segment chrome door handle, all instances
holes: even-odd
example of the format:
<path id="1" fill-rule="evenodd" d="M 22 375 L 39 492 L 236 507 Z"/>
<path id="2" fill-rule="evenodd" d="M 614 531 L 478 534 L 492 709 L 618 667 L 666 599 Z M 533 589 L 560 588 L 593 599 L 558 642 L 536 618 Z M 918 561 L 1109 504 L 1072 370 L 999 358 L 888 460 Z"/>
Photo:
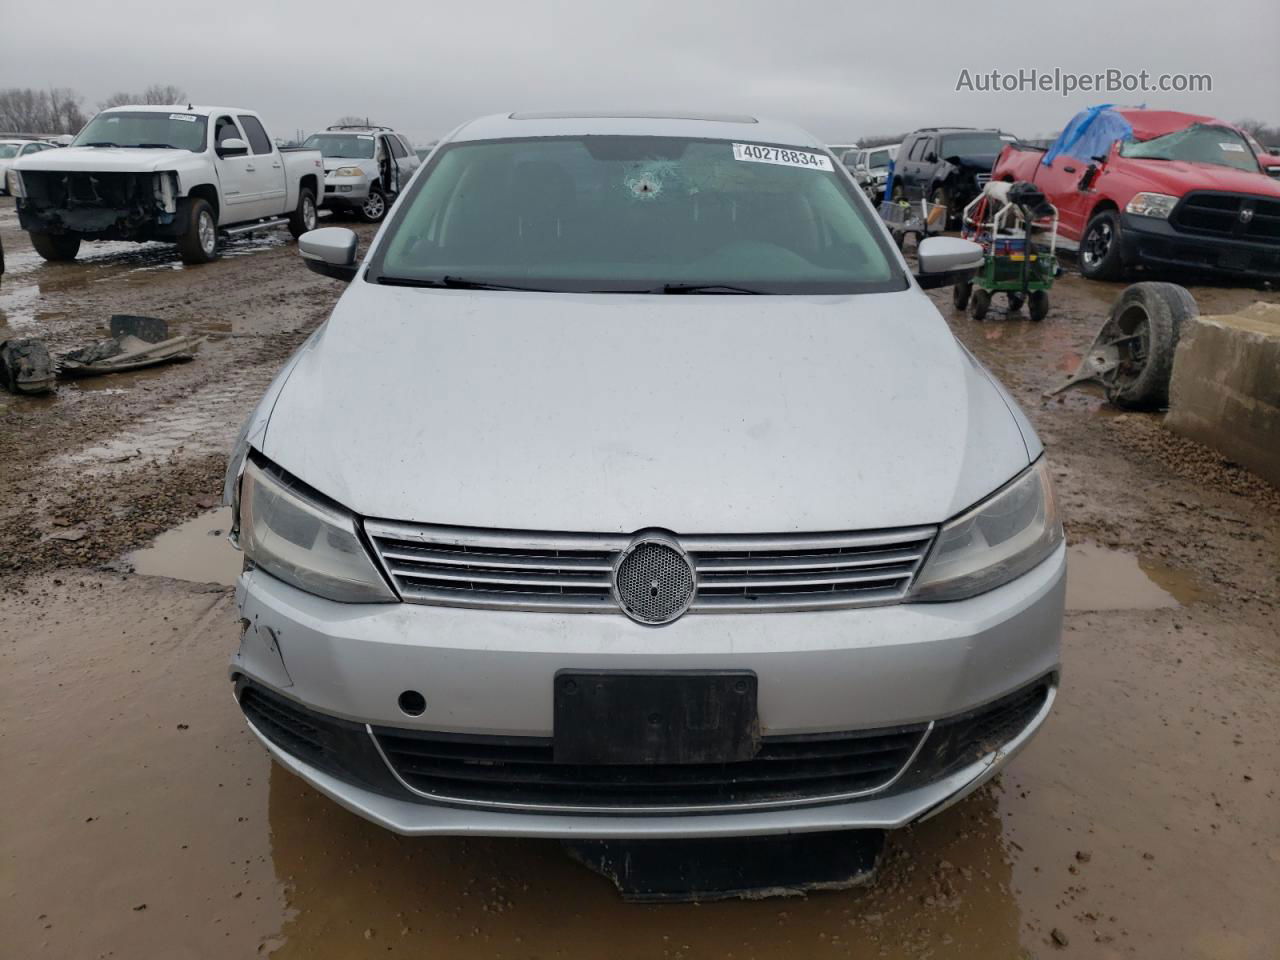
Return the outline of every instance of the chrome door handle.
<path id="1" fill-rule="evenodd" d="M 244 170 L 251 172 L 256 170 L 255 166 L 251 164 L 246 164 Z"/>
<path id="2" fill-rule="evenodd" d="M 282 165 L 278 162 L 276 162 L 272 164 L 272 165 L 274 169 L 280 169 Z"/>

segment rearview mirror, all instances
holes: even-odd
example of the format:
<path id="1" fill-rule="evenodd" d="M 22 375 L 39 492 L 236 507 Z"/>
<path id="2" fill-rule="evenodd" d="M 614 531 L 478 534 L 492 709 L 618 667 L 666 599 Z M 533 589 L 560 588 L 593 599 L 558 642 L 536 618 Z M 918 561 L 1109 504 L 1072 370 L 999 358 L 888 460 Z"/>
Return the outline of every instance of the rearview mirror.
<path id="1" fill-rule="evenodd" d="M 915 276 L 920 288 L 929 289 L 954 285 L 972 279 L 984 263 L 984 250 L 978 243 L 953 237 L 931 237 L 920 241 L 917 250 L 918 271 Z"/>
<path id="2" fill-rule="evenodd" d="M 237 138 L 228 138 L 220 143 L 215 150 L 220 158 L 244 156 L 248 154 L 249 150 L 249 146 L 244 140 Z"/>
<path id="3" fill-rule="evenodd" d="M 349 283 L 359 270 L 356 258 L 358 238 L 354 231 L 339 227 L 324 227 L 303 234 L 298 238 L 299 253 L 307 267 L 318 274 Z"/>

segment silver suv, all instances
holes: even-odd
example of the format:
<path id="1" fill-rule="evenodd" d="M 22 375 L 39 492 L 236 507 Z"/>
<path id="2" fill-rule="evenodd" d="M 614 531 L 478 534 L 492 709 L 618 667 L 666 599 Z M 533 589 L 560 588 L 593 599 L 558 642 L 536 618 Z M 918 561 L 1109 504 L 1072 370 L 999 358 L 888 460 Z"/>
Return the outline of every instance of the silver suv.
<path id="1" fill-rule="evenodd" d="M 611 837 L 724 836 L 903 825 L 930 815 L 990 779 L 1044 722 L 1057 692 L 1066 556 L 1050 475 L 1040 441 L 1012 398 L 954 337 L 922 286 L 949 286 L 981 265 L 981 247 L 953 237 L 923 240 L 914 277 L 868 202 L 821 144 L 795 127 L 750 118 L 512 114 L 469 122 L 439 145 L 357 265 L 355 232 L 335 226 L 304 235 L 299 249 L 316 272 L 351 281 L 329 319 L 286 365 L 242 430 L 225 484 L 246 566 L 236 589 L 243 634 L 229 671 L 246 720 L 279 762 L 348 808 L 398 832 Z"/>
<path id="2" fill-rule="evenodd" d="M 325 181 L 321 205 L 328 208 L 357 210 L 367 222 L 378 222 L 384 217 L 392 199 L 405 187 L 421 162 L 407 137 L 387 127 L 374 125 L 334 125 L 309 137 L 302 146 L 320 150 L 324 159 Z"/>

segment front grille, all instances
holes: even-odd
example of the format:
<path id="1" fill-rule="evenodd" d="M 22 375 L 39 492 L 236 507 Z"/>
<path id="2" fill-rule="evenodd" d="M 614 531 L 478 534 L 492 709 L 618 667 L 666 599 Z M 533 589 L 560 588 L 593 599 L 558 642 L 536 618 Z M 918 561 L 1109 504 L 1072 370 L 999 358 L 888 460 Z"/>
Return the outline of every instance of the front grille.
<path id="1" fill-rule="evenodd" d="M 991 180 L 991 173 L 979 173 L 975 175 L 976 184 L 980 190 L 984 188 L 987 183 Z"/>
<path id="2" fill-rule="evenodd" d="M 1204 191 L 1196 191 L 1185 196 L 1175 209 L 1169 222 L 1181 232 L 1236 239 L 1246 241 L 1280 244 L 1280 199 L 1253 195 Z M 1247 221 L 1240 218 L 1243 211 L 1250 217 Z"/>
<path id="3" fill-rule="evenodd" d="M 656 812 L 666 808 L 699 808 L 761 804 L 780 806 L 874 792 L 887 786 L 909 762 L 928 726 L 922 724 L 885 730 L 825 735 L 763 738 L 758 754 L 749 761 L 720 764 L 592 765 L 554 763 L 551 739 L 456 736 L 377 728 L 373 731 L 391 767 L 412 789 L 435 798 L 480 803 Z"/>
<path id="4" fill-rule="evenodd" d="M 618 612 L 611 588 L 615 563 L 631 542 L 631 537 L 571 533 L 555 534 L 368 521 L 364 526 L 384 566 L 405 601 L 471 607 L 532 609 L 565 612 Z M 935 531 L 931 526 L 864 533 L 773 535 L 682 536 L 674 540 L 692 559 L 698 587 L 690 612 L 755 612 L 780 609 L 809 610 L 891 603 L 902 600 L 928 551 Z"/>

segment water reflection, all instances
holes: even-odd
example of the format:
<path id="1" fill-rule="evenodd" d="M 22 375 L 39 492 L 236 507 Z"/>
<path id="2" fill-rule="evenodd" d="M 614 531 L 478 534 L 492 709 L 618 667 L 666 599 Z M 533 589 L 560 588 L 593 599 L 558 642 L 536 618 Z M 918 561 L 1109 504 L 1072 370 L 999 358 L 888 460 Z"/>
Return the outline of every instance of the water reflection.
<path id="1" fill-rule="evenodd" d="M 995 795 L 986 789 L 926 824 L 893 834 L 879 875 L 871 887 L 794 899 L 690 905 L 629 905 L 622 902 L 609 882 L 570 861 L 554 840 L 398 837 L 347 812 L 275 765 L 268 788 L 272 860 L 290 911 L 280 931 L 263 946 L 276 960 L 354 956 L 369 953 L 423 957 L 697 957 L 916 956 L 942 948 L 949 957 L 989 959 L 1019 956 L 1019 918 Z"/>

